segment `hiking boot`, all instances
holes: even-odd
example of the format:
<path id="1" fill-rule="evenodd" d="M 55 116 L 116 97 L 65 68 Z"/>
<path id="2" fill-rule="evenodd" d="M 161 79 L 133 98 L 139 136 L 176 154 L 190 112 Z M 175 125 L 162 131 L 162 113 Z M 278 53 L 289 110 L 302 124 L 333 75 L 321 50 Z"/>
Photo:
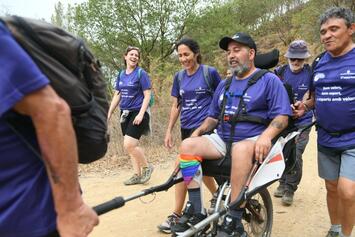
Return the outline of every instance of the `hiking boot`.
<path id="1" fill-rule="evenodd" d="M 124 182 L 125 185 L 131 185 L 140 184 L 141 182 L 141 177 L 136 174 L 135 174 L 127 180 L 125 181 Z"/>
<path id="2" fill-rule="evenodd" d="M 210 207 L 207 212 L 208 212 L 209 216 L 210 215 L 214 213 L 217 201 L 217 198 L 218 194 L 216 191 L 213 195 L 211 200 L 210 201 L 211 205 L 210 203 Z"/>
<path id="3" fill-rule="evenodd" d="M 247 234 L 244 230 L 244 228 L 241 222 L 239 220 L 239 223 L 233 218 L 229 215 L 226 215 L 225 217 L 222 225 L 218 227 L 217 233 L 216 237 L 247 237 Z"/>
<path id="4" fill-rule="evenodd" d="M 171 226 L 171 231 L 173 234 L 173 236 L 178 235 L 184 232 L 190 228 L 190 227 L 195 225 L 205 219 L 208 216 L 201 213 L 194 214 L 194 208 L 191 202 L 188 201 L 182 215 L 179 219 L 175 225 Z M 202 232 L 206 230 L 211 226 L 207 225 L 203 231 L 202 229 Z"/>
<path id="5" fill-rule="evenodd" d="M 340 237 L 340 233 L 338 232 L 332 231 L 328 231 L 327 235 L 325 236 L 328 237 Z"/>
<path id="6" fill-rule="evenodd" d="M 280 198 L 283 197 L 283 196 L 285 192 L 286 191 L 285 186 L 280 184 L 277 188 L 274 193 L 274 197 Z"/>
<path id="7" fill-rule="evenodd" d="M 169 215 L 165 221 L 161 224 L 157 226 L 158 230 L 164 233 L 169 234 L 171 233 L 171 227 L 176 224 L 180 217 L 176 214 L 174 213 L 170 215 Z"/>
<path id="8" fill-rule="evenodd" d="M 282 204 L 286 206 L 288 206 L 292 205 L 293 201 L 294 193 L 295 192 L 287 190 L 282 197 Z"/>
<path id="9" fill-rule="evenodd" d="M 151 177 L 152 171 L 153 173 L 154 167 L 151 165 L 146 166 L 148 167 L 143 167 L 142 170 L 142 174 L 140 179 L 140 183 L 143 184 L 149 181 Z"/>

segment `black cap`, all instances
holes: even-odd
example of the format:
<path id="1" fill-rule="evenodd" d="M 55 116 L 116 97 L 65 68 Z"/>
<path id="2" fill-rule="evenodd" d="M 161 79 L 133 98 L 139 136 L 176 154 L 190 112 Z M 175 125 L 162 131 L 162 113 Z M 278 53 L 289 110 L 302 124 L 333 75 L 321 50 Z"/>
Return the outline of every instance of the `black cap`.
<path id="1" fill-rule="evenodd" d="M 233 41 L 247 46 L 250 48 L 254 49 L 256 52 L 257 48 L 256 45 L 254 41 L 250 35 L 246 33 L 240 32 L 239 32 L 234 35 L 235 36 L 229 37 L 227 36 L 222 38 L 219 43 L 219 45 L 221 49 L 226 50 L 228 49 L 228 44 Z"/>

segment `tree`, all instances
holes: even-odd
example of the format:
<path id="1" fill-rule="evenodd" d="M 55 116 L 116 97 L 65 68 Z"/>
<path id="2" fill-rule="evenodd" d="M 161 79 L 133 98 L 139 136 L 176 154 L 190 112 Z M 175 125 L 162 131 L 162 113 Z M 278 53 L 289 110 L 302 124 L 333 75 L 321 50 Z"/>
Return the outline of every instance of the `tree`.
<path id="1" fill-rule="evenodd" d="M 149 72 L 151 57 L 157 57 L 162 60 L 170 56 L 173 51 L 174 43 L 184 35 L 187 22 L 194 13 L 198 0 L 160 0 L 156 1 L 140 0 L 109 0 L 105 1 L 95 0 L 89 0 L 89 1 L 78 5 L 71 9 L 70 17 L 74 18 L 72 28 L 80 35 L 89 41 L 92 47 L 101 55 L 104 62 L 110 67 L 117 68 L 122 66 L 119 59 L 128 45 L 133 45 L 139 47 L 142 52 L 142 63 Z"/>

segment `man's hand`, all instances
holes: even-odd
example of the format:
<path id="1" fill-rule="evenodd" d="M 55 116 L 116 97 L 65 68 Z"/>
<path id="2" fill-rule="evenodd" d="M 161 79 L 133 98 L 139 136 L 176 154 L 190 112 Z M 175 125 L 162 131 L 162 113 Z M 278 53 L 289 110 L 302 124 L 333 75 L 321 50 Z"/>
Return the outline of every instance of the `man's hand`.
<path id="1" fill-rule="evenodd" d="M 307 109 L 304 104 L 303 102 L 299 101 L 298 101 L 292 105 L 291 106 L 293 113 L 293 118 L 297 119 L 298 118 L 302 117 L 307 111 Z"/>
<path id="2" fill-rule="evenodd" d="M 58 213 L 57 218 L 57 228 L 61 237 L 86 237 L 93 230 L 94 226 L 98 225 L 99 220 L 97 215 L 92 208 L 83 203 L 76 209 L 72 210 L 62 213 Z"/>
<path id="3" fill-rule="evenodd" d="M 270 150 L 272 145 L 271 140 L 270 138 L 262 134 L 256 141 L 255 146 L 255 159 L 260 163 L 262 163 L 264 159 L 268 154 Z"/>
<path id="4" fill-rule="evenodd" d="M 196 129 L 191 135 L 190 137 L 197 137 L 201 135 L 201 133 L 199 129 Z"/>

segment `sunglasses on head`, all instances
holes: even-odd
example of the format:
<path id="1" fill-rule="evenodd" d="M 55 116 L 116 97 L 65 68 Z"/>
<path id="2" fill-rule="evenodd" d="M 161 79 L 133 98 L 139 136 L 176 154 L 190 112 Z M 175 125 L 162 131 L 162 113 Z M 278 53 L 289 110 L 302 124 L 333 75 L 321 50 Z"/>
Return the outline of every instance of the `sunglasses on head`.
<path id="1" fill-rule="evenodd" d="M 140 54 L 140 49 L 137 47 L 132 46 L 128 46 L 126 50 L 126 54 L 127 53 L 132 50 L 137 50 Z"/>
<path id="2" fill-rule="evenodd" d="M 289 60 L 293 62 L 297 60 L 298 61 L 303 61 L 305 59 L 295 58 L 289 58 L 291 59 Z"/>

